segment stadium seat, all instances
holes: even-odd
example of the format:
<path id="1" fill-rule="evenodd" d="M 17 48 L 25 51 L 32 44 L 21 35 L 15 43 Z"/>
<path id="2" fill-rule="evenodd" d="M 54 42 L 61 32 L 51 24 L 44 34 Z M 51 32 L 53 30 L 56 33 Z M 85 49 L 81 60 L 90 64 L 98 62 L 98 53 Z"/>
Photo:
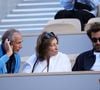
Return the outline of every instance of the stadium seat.
<path id="1" fill-rule="evenodd" d="M 88 20 L 88 25 L 89 23 L 100 22 L 100 17 L 94 17 L 96 18 L 92 18 Z"/>
<path id="2" fill-rule="evenodd" d="M 97 8 L 97 17 L 100 17 L 100 3 Z"/>
<path id="3" fill-rule="evenodd" d="M 54 19 L 56 20 L 52 20 L 48 22 L 46 26 L 45 26 L 43 31 L 55 32 L 53 33 L 57 34 L 71 34 L 79 32 L 81 32 L 81 24 L 79 20 L 77 19 Z"/>
<path id="4" fill-rule="evenodd" d="M 85 26 L 85 31 L 87 31 L 90 27 L 91 23 L 100 22 L 100 17 L 97 17 L 89 19 L 87 23 L 89 25 Z"/>

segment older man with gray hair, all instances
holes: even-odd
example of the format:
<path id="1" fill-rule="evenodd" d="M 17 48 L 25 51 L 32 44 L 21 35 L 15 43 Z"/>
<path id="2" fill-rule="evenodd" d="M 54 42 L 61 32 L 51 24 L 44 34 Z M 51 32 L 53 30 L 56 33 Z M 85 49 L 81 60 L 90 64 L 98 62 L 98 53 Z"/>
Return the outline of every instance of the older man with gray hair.
<path id="1" fill-rule="evenodd" d="M 22 36 L 20 32 L 18 30 L 14 29 L 10 29 L 6 31 L 5 32 L 2 37 L 2 39 L 1 37 L 2 41 L 0 47 L 0 74 L 14 73 L 18 73 L 19 72 L 20 64 L 20 54 L 19 56 L 18 52 L 22 47 L 22 43 L 21 45 L 22 41 Z"/>

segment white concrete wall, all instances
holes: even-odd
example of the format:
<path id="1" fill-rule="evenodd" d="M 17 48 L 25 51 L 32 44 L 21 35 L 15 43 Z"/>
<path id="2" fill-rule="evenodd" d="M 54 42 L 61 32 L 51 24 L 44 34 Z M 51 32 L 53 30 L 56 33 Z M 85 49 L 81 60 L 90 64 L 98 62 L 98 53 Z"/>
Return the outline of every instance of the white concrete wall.
<path id="1" fill-rule="evenodd" d="M 77 72 L 55 73 L 42 73 L 38 74 L 40 73 L 28 74 L 18 74 L 4 75 L 0 75 L 0 90 L 100 90 L 100 72 L 96 72 L 90 71 L 92 72 Z"/>
<path id="2" fill-rule="evenodd" d="M 14 8 L 16 7 L 16 5 L 22 1 L 24 0 L 0 0 L 0 19 L 4 18 L 7 14 L 8 13 Z"/>

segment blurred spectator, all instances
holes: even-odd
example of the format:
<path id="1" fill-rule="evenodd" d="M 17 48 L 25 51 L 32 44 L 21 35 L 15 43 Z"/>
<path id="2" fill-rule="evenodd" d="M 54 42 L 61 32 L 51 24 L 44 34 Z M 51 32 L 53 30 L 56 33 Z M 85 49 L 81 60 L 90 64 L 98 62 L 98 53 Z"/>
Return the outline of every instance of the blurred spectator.
<path id="1" fill-rule="evenodd" d="M 82 28 L 82 32 L 84 30 L 84 26 L 88 21 L 90 18 L 96 17 L 97 13 L 97 7 L 100 1 L 96 0 L 60 0 L 61 4 L 64 8 L 64 10 L 61 10 L 57 12 L 54 18 L 56 19 L 67 18 L 76 18 L 80 20 L 81 22 Z"/>

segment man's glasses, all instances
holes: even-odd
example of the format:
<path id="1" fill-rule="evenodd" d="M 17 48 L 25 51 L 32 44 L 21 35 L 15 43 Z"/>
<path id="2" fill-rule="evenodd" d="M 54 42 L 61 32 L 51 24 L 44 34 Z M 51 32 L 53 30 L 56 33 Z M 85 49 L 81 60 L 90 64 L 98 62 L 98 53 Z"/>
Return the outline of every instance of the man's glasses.
<path id="1" fill-rule="evenodd" d="M 91 38 L 92 42 L 96 43 L 98 40 L 100 43 L 100 38 L 92 38 L 92 40 Z"/>

